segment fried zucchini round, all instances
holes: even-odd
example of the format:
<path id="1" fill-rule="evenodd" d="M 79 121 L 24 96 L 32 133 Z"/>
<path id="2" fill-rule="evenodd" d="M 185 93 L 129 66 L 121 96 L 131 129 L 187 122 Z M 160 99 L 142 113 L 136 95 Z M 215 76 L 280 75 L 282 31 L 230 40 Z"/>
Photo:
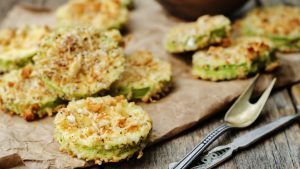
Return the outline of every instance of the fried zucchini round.
<path id="1" fill-rule="evenodd" d="M 19 68 L 24 66 L 32 61 L 32 57 L 37 53 L 38 45 L 42 38 L 47 35 L 50 31 L 48 27 L 44 26 L 24 26 L 19 28 L 7 28 L 0 31 L 0 72 L 6 72 L 10 70 Z"/>
<path id="2" fill-rule="evenodd" d="M 277 67 L 277 63 L 273 54 L 274 50 L 272 44 L 269 40 L 261 38 L 255 37 L 249 38 L 242 38 L 235 40 L 231 46 L 227 47 L 211 47 L 206 51 L 200 51 L 196 52 L 193 56 L 193 65 L 192 74 L 197 77 L 202 79 L 215 81 L 222 80 L 229 80 L 239 78 L 244 78 L 251 74 L 257 73 L 259 71 L 270 71 Z"/>
<path id="3" fill-rule="evenodd" d="M 86 26 L 92 26 L 99 29 L 104 30 L 116 28 L 118 29 L 122 27 L 127 21 L 129 12 L 126 6 L 128 1 L 120 0 L 72 0 L 63 6 L 59 8 L 56 12 L 56 16 L 58 25 L 71 26 L 77 25 Z"/>
<path id="4" fill-rule="evenodd" d="M 214 16 L 206 15 L 199 17 L 197 21 L 192 23 L 186 23 L 176 26 L 169 31 L 166 36 L 165 41 L 165 48 L 168 52 L 175 53 L 185 52 L 189 51 L 193 51 L 207 47 L 210 45 L 217 44 L 221 43 L 224 38 L 228 37 L 231 28 L 229 19 L 222 15 L 218 15 Z"/>
<path id="5" fill-rule="evenodd" d="M 127 56 L 126 55 L 125 68 L 125 72 L 121 75 L 120 79 L 115 82 L 112 86 L 110 91 L 112 95 L 124 95 L 127 99 L 132 100 L 141 100 L 145 102 L 149 101 L 153 99 L 157 99 L 168 91 L 171 81 L 171 66 L 170 64 L 155 57 L 154 57 L 152 53 L 148 51 L 139 51 Z"/>
<path id="6" fill-rule="evenodd" d="M 248 14 L 240 23 L 241 28 L 240 32 L 244 35 L 253 36 L 263 36 L 268 38 L 272 41 L 279 51 L 284 52 L 295 52 L 300 51 L 300 7 L 284 6 L 274 6 L 272 7 L 267 7 L 255 9 Z"/>
<path id="7" fill-rule="evenodd" d="M 104 97 L 97 97 L 84 99 L 70 102 L 67 107 L 60 110 L 55 119 L 55 132 L 54 136 L 59 143 L 61 151 L 66 151 L 71 155 L 89 161 L 93 161 L 97 164 L 109 162 L 117 162 L 121 160 L 129 158 L 136 153 L 142 151 L 147 142 L 148 135 L 152 127 L 151 120 L 147 113 L 139 106 L 132 102 L 128 103 L 124 97 L 120 96 L 114 97 L 106 96 Z"/>
<path id="8" fill-rule="evenodd" d="M 28 65 L 18 70 L 13 70 L 1 77 L 0 90 L 3 107 L 5 111 L 10 113 L 15 114 L 22 116 L 25 120 L 29 121 L 33 120 L 38 117 L 40 118 L 46 115 L 51 116 L 57 109 L 60 104 L 57 95 L 47 88 L 42 80 L 37 77 L 32 66 Z"/>
<path id="9" fill-rule="evenodd" d="M 123 48 L 120 47 L 119 37 L 121 37 L 120 33 L 116 30 L 108 32 L 102 32 L 92 28 L 77 27 L 75 28 L 62 28 L 52 33 L 42 41 L 38 54 L 34 58 L 35 63 L 40 76 L 45 82 L 48 87 L 53 89 L 62 99 L 69 100 L 81 98 L 93 95 L 100 91 L 108 89 L 113 82 L 116 81 L 124 70 L 124 64 L 125 60 L 124 55 Z"/>

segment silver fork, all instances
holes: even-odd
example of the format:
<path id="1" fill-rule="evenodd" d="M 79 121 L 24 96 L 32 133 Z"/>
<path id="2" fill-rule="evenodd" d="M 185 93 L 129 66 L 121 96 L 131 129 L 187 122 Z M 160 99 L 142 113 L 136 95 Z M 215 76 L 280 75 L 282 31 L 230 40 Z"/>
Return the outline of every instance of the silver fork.
<path id="1" fill-rule="evenodd" d="M 250 103 L 249 101 L 254 89 L 254 88 L 260 74 L 257 74 L 253 80 L 246 89 L 239 97 L 227 112 L 224 119 L 224 123 L 218 127 L 213 131 L 206 136 L 196 147 L 181 160 L 177 163 L 172 163 L 169 165 L 169 169 L 184 169 L 188 168 L 191 163 L 214 141 L 225 132 L 234 128 L 243 128 L 248 126 L 252 124 L 256 120 L 264 106 L 268 98 L 275 83 L 276 79 L 274 78 L 256 103 Z"/>

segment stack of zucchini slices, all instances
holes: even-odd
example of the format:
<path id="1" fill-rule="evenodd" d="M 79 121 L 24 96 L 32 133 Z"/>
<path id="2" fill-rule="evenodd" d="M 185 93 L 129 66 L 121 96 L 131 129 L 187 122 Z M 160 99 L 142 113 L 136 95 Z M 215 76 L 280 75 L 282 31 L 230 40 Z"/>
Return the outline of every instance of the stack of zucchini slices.
<path id="1" fill-rule="evenodd" d="M 146 144 L 148 136 L 152 126 L 150 117 L 147 114 L 140 106 L 130 103 L 122 96 L 110 97 L 112 96 L 98 96 L 113 89 L 112 85 L 123 78 L 126 73 L 124 68 L 128 58 L 124 56 L 124 52 L 121 46 L 122 42 L 122 38 L 118 31 L 114 30 L 110 31 L 99 31 L 99 29 L 77 27 L 79 28 L 62 28 L 57 30 L 50 35 L 41 43 L 39 52 L 34 59 L 36 65 L 37 73 L 45 83 L 47 87 L 56 93 L 59 98 L 70 101 L 66 108 L 60 109 L 55 119 L 55 137 L 61 146 L 61 150 L 82 159 L 100 164 L 104 162 L 117 162 L 121 160 L 129 158 L 136 153 L 142 151 Z M 152 88 L 151 93 L 147 95 L 155 94 Z M 135 82 L 132 81 L 126 84 L 130 85 Z M 149 73 L 150 76 L 156 73 Z"/>
<path id="2" fill-rule="evenodd" d="M 141 51 L 125 56 L 123 38 L 118 29 L 124 25 L 128 18 L 128 8 L 132 6 L 132 0 L 73 0 L 58 9 L 56 13 L 58 24 L 56 28 L 50 31 L 47 27 L 37 26 L 27 26 L 15 29 L 6 29 L 0 32 L 0 71 L 5 74 L 0 77 L 0 89 L 1 97 L 0 102 L 1 110 L 22 116 L 25 120 L 29 121 L 56 113 L 55 122 L 55 138 L 60 144 L 61 150 L 87 161 L 93 161 L 97 164 L 108 162 L 116 162 L 129 158 L 138 152 L 141 157 L 143 150 L 147 143 L 152 124 L 150 117 L 140 106 L 127 100 L 148 102 L 159 98 L 167 92 L 171 83 L 171 68 L 170 64 L 158 58 L 148 51 Z M 103 96 L 110 93 L 115 96 Z"/>
<path id="3" fill-rule="evenodd" d="M 34 66 L 32 64 L 33 60 L 32 59 L 38 52 L 39 44 L 41 40 L 47 36 L 52 31 L 46 26 L 23 26 L 19 28 L 7 28 L 0 31 L 0 71 L 5 74 L 0 77 L 1 108 L 3 111 L 22 116 L 25 120 L 30 121 L 46 115 L 51 115 L 60 107 L 61 103 L 55 92 L 53 92 L 46 87 L 44 82 L 37 76 Z"/>

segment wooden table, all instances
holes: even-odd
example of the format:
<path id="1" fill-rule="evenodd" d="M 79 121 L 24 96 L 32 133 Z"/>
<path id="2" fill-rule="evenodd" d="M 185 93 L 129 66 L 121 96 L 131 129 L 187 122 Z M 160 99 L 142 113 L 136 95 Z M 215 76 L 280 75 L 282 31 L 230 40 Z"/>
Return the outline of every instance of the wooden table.
<path id="1" fill-rule="evenodd" d="M 219 168 L 234 169 L 236 168 L 243 169 L 255 168 L 260 169 L 274 168 L 279 169 L 289 169 L 300 168 L 300 132 L 299 123 L 296 123 L 270 136 L 245 150 L 239 152 L 230 160 L 221 165 Z M 195 146 L 208 132 L 212 130 L 220 124 L 225 113 L 220 113 L 219 116 L 215 116 L 185 132 L 175 138 L 150 147 L 144 150 L 144 156 L 139 160 L 132 159 L 128 162 L 124 162 L 117 165 L 108 166 L 104 168 L 117 168 L 140 169 L 154 169 L 167 168 L 168 163 L 179 160 L 183 156 Z M 289 92 L 289 88 L 285 88 L 274 92 L 268 101 L 263 111 L 263 114 L 254 125 L 246 130 L 228 133 L 223 136 L 210 147 L 213 147 L 231 142 L 235 138 L 259 126 L 276 119 L 284 115 L 296 113 L 295 112 Z M 5 16 L 7 12 L 15 5 L 21 2 L 24 2 L 43 7 L 55 8 L 67 1 L 65 0 L 0 0 L 0 23 Z M 286 2 L 294 4 L 300 4 L 300 0 L 261 0 L 262 4 L 265 5 L 283 2 Z"/>

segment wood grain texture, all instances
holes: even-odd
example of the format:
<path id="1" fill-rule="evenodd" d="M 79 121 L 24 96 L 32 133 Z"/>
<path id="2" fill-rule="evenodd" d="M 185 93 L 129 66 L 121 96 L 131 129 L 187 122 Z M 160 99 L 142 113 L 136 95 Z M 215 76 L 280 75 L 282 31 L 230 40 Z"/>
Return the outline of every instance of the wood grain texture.
<path id="1" fill-rule="evenodd" d="M 287 169 L 300 168 L 300 127 L 298 122 L 270 136 L 247 149 L 234 154 L 236 155 L 218 168 L 227 169 L 245 169 L 254 168 Z M 105 166 L 105 168 L 145 169 L 160 169 L 167 168 L 168 163 L 179 160 L 183 156 L 189 151 L 208 133 L 216 127 L 221 124 L 224 113 L 220 113 L 219 115 L 211 118 L 173 139 L 150 147 L 145 150 L 142 159 L 138 160 L 131 159 L 130 161 L 112 165 Z M 230 143 L 235 138 L 252 129 L 262 125 L 284 115 L 295 113 L 295 112 L 288 89 L 286 89 L 273 93 L 268 101 L 263 111 L 263 114 L 254 125 L 246 130 L 238 131 L 234 131 L 226 134 L 209 147 L 214 147 L 218 145 Z M 17 3 L 27 3 L 44 7 L 55 8 L 67 0 L 0 0 L 0 21 L 5 17 L 7 12 Z M 262 0 L 262 5 L 267 5 L 281 2 L 284 0 Z M 295 4 L 300 3 L 300 0 L 288 0 Z"/>

